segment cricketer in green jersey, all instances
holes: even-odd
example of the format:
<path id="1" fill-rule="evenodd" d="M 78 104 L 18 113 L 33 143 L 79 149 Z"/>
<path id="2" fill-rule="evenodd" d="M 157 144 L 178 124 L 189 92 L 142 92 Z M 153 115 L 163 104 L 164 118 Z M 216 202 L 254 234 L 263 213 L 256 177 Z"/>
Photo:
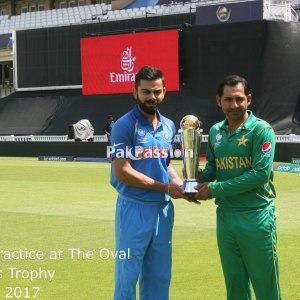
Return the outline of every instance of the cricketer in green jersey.
<path id="1" fill-rule="evenodd" d="M 255 117 L 252 112 L 247 109 L 252 99 L 247 81 L 243 78 L 235 75 L 231 75 L 225 78 L 220 84 L 216 98 L 218 106 L 222 109 L 226 117 L 225 121 L 215 124 L 210 130 L 207 151 L 207 163 L 200 178 L 203 183 L 197 187 L 198 192 L 194 199 L 203 200 L 215 198 L 215 202 L 218 206 L 217 211 L 217 240 L 227 291 L 227 300 L 251 300 L 250 280 L 251 281 L 257 300 L 281 300 L 281 294 L 279 284 L 279 278 L 278 261 L 276 249 L 276 212 L 273 200 L 276 194 L 273 184 L 273 164 L 275 145 L 275 135 L 273 129 L 267 122 Z"/>

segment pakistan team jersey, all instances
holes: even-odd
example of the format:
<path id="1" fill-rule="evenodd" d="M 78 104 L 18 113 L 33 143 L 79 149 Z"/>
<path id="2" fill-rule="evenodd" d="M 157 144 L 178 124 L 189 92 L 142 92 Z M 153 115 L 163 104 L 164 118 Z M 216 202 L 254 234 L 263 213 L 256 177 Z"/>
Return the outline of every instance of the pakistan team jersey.
<path id="1" fill-rule="evenodd" d="M 273 163 L 275 147 L 275 135 L 273 129 L 267 122 L 255 117 L 251 111 L 248 111 L 249 116 L 242 126 L 232 133 L 229 132 L 227 120 L 216 124 L 210 129 L 207 153 L 207 164 L 204 171 L 205 181 L 215 181 L 210 184 L 211 195 L 216 199 L 216 204 L 222 207 L 256 208 L 265 206 L 272 201 L 275 196 L 275 190 L 272 182 L 273 178 Z"/>
<path id="2" fill-rule="evenodd" d="M 169 182 L 167 167 L 170 161 L 170 148 L 172 145 L 176 131 L 174 123 L 157 112 L 159 120 L 156 130 L 154 130 L 152 124 L 144 116 L 140 111 L 136 105 L 132 110 L 116 121 L 112 129 L 111 142 L 113 149 L 112 158 L 129 158 L 134 169 L 160 182 L 165 183 Z M 157 202 L 170 200 L 170 196 L 164 193 L 157 191 L 139 188 L 127 185 L 117 180 L 114 175 L 114 169 L 112 163 L 111 178 L 111 183 L 116 189 L 122 198 L 129 200 Z"/>

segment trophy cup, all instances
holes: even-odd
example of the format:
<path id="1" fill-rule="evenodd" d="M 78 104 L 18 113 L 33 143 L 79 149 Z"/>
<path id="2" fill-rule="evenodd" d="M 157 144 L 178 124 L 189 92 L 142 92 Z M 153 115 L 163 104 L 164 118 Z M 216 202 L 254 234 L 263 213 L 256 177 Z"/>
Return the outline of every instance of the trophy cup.
<path id="1" fill-rule="evenodd" d="M 192 195 L 198 192 L 193 188 L 199 183 L 197 179 L 198 175 L 198 171 L 200 150 L 201 143 L 202 137 L 202 129 L 200 129 L 201 123 L 197 117 L 192 115 L 187 115 L 183 117 L 180 123 L 181 128 L 180 132 L 181 134 L 180 138 L 181 148 L 183 155 L 184 175 L 185 179 L 183 185 L 184 190 L 186 194 Z"/>

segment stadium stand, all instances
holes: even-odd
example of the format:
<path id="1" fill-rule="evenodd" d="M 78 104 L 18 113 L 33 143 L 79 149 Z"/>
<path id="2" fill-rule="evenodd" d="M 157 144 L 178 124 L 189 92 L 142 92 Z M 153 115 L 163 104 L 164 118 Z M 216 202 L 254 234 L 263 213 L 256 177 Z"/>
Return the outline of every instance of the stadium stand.
<path id="1" fill-rule="evenodd" d="M 208 1 L 203 1 L 197 0 L 197 1 L 174 3 L 166 5 L 158 5 L 133 9 L 111 10 L 111 4 L 102 3 L 98 4 L 81 6 L 49 10 L 21 13 L 20 15 L 12 16 L 4 15 L 0 16 L 0 34 L 10 33 L 14 30 L 20 30 L 58 26 L 63 26 L 91 22 L 98 22 L 120 20 L 124 20 L 134 18 L 141 18 L 155 15 L 157 16 L 171 14 L 194 13 L 197 6 L 205 6 L 217 3 L 226 3 L 226 1 L 218 1 L 214 0 Z M 298 17 L 290 2 L 285 0 L 277 1 L 265 0 L 264 19 L 271 20 L 298 21 Z M 298 0 L 295 0 L 294 5 L 299 5 Z"/>
<path id="2" fill-rule="evenodd" d="M 73 7 L 51 10 L 22 13 L 20 15 L 8 17 L 8 15 L 0 16 L 0 34 L 10 33 L 14 30 L 20 30 L 47 27 L 71 25 L 90 22 L 97 22 L 119 20 L 146 17 L 150 15 L 154 15 L 177 14 L 194 12 L 196 7 L 194 3 L 190 2 L 184 2 L 186 3 L 174 4 L 168 6 L 162 5 L 158 5 L 151 7 L 135 9 L 111 10 L 111 6 L 104 3 L 100 4 Z"/>
<path id="3" fill-rule="evenodd" d="M 300 23 L 300 0 L 294 0 L 292 4 L 293 8 L 296 12 L 298 15 L 298 20 Z"/>

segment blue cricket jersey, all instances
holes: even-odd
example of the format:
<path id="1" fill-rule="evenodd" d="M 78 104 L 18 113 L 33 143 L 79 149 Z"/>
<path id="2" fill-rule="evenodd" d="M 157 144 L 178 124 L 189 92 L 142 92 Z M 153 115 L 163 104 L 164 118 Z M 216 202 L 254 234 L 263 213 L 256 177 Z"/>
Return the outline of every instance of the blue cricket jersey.
<path id="1" fill-rule="evenodd" d="M 140 111 L 137 104 L 133 109 L 115 122 L 111 132 L 112 158 L 128 158 L 132 160 L 131 164 L 134 169 L 160 182 L 165 183 L 169 182 L 167 167 L 170 161 L 170 150 L 172 146 L 176 131 L 174 123 L 169 119 L 163 116 L 158 111 L 159 123 L 154 131 L 153 126 Z M 134 201 L 155 202 L 166 201 L 170 201 L 170 196 L 162 192 L 130 186 L 116 180 L 114 173 L 114 168 L 112 163 L 110 182 L 118 192 L 122 198 Z"/>

